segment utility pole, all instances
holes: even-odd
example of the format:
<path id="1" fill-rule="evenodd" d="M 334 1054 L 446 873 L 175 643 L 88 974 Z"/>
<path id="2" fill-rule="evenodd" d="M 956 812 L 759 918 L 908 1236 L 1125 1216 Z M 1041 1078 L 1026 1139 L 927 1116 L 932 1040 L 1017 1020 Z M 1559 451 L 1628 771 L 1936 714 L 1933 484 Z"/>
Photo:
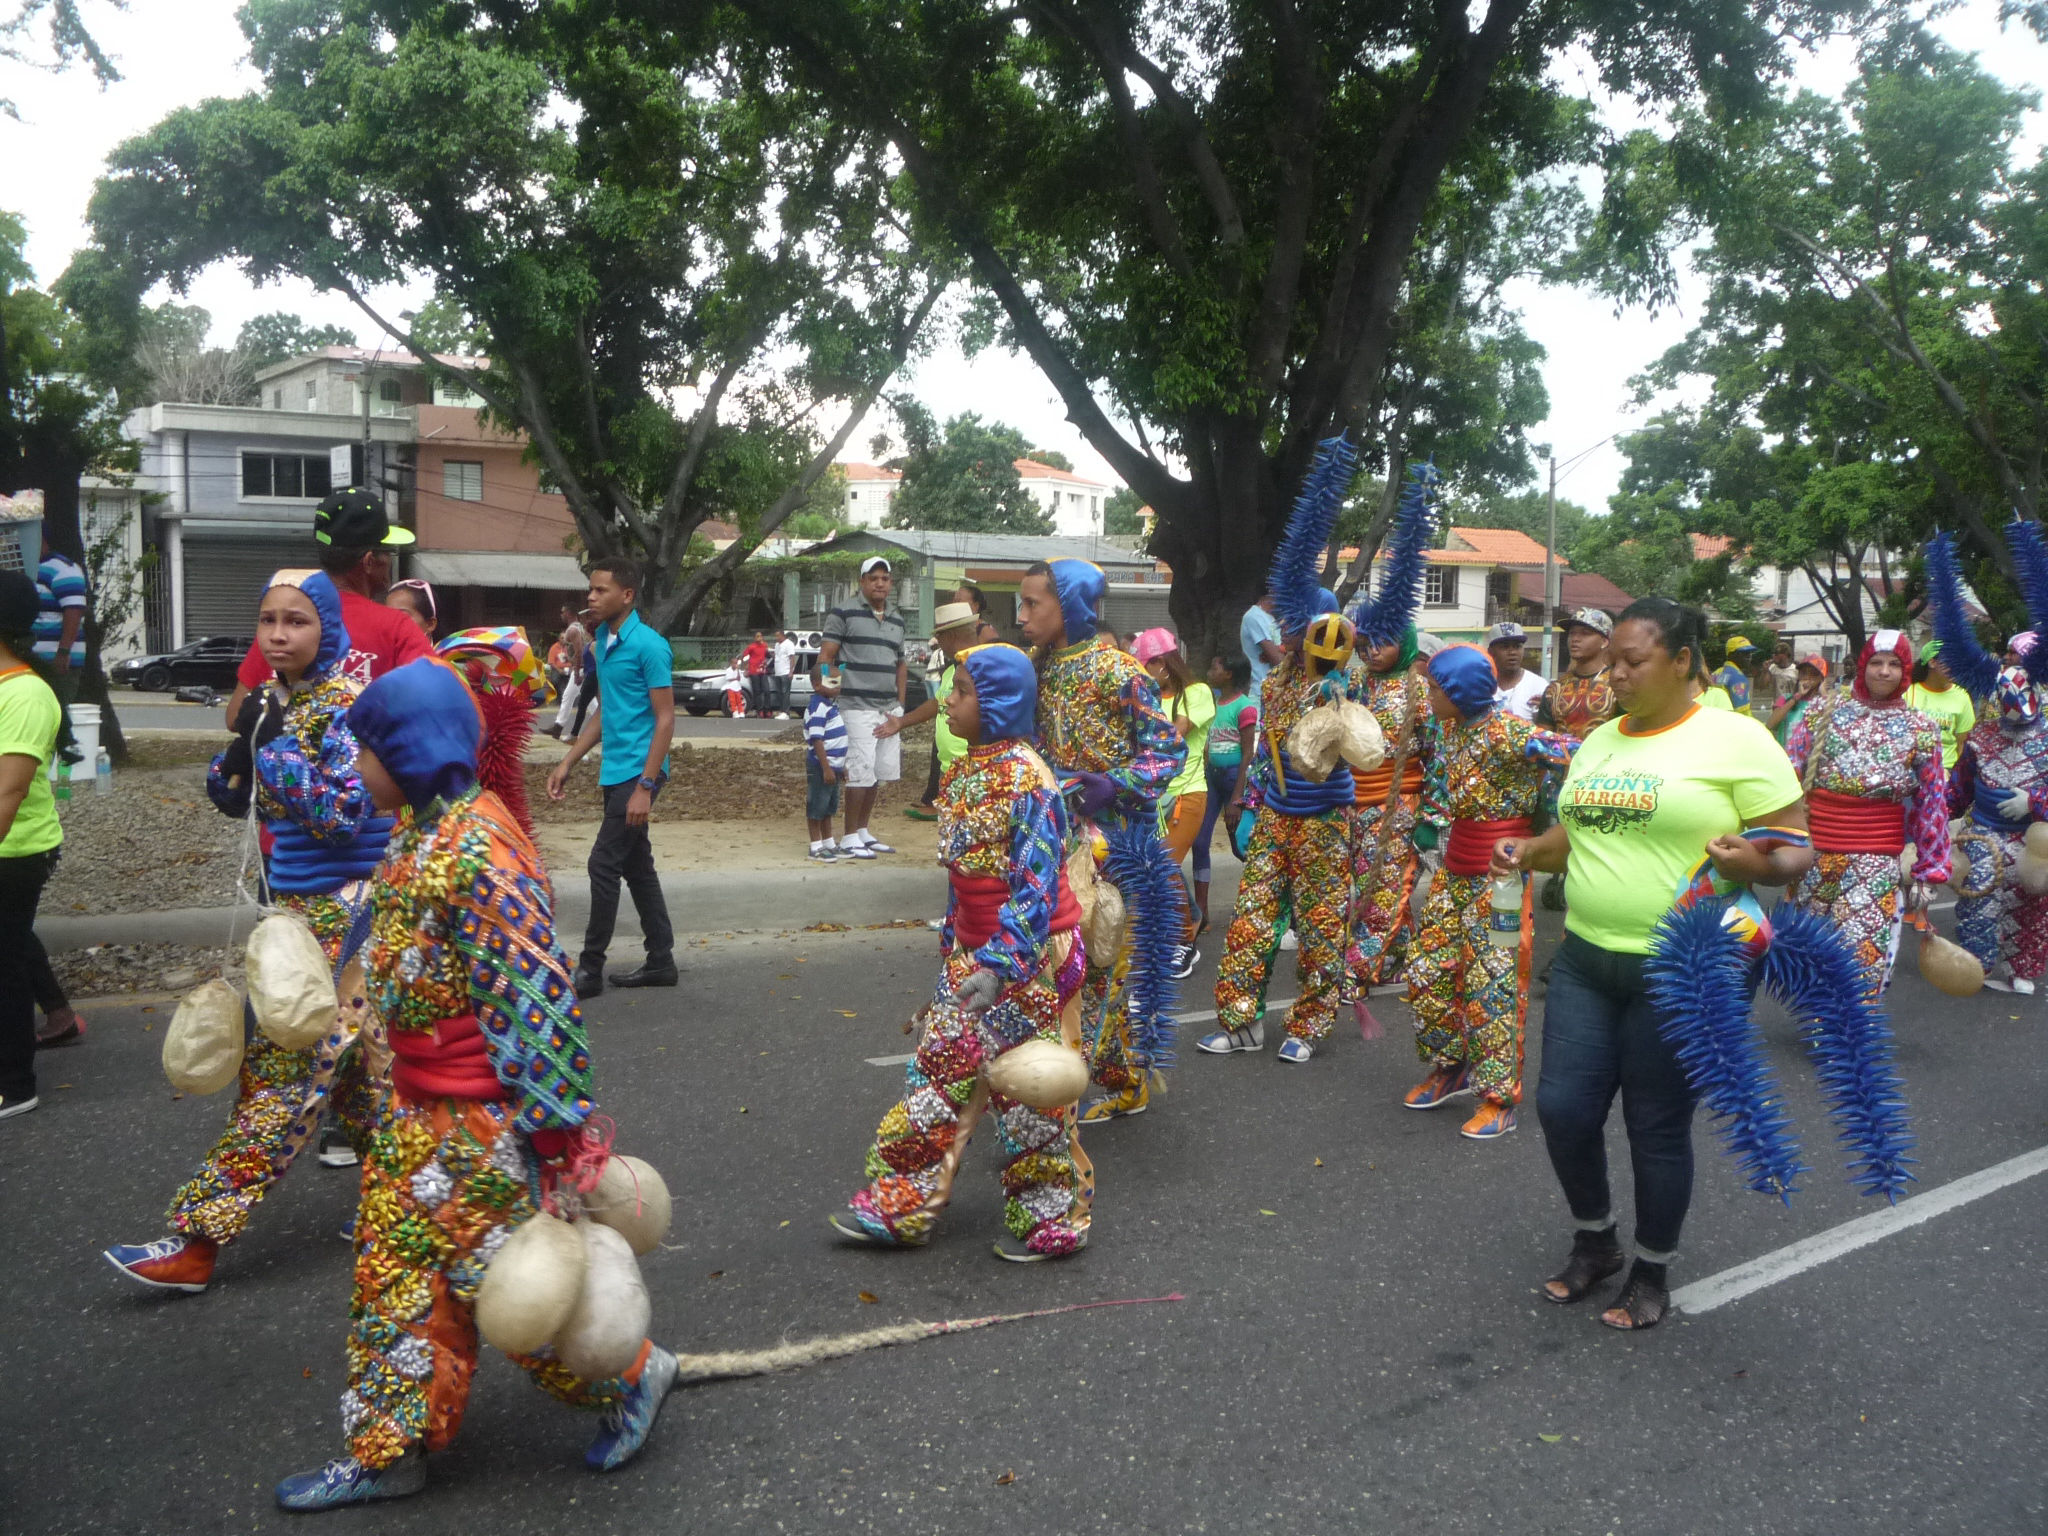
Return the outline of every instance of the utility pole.
<path id="1" fill-rule="evenodd" d="M 359 388 L 362 407 L 362 472 L 359 484 L 366 489 L 371 486 L 371 457 L 372 433 L 370 395 L 371 389 L 371 373 L 369 355 L 366 351 L 361 371 L 361 382 Z"/>
<path id="2" fill-rule="evenodd" d="M 1555 678 L 1559 671 L 1553 651 L 1553 625 L 1557 593 L 1556 538 L 1556 494 L 1558 474 L 1554 452 L 1547 452 L 1549 471 L 1543 607 L 1543 634 L 1542 655 L 1547 676 Z"/>

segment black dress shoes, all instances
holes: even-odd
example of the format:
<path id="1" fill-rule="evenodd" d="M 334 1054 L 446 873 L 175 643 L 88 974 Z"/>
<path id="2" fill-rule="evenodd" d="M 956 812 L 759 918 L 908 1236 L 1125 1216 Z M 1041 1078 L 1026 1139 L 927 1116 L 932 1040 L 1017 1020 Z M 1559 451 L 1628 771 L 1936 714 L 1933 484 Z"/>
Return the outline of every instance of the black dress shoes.
<path id="1" fill-rule="evenodd" d="M 602 994 L 605 987 L 605 980 L 601 970 L 579 964 L 575 969 L 572 983 L 579 1000 L 590 1000 Z"/>
<path id="2" fill-rule="evenodd" d="M 608 978 L 610 985 L 621 988 L 672 987 L 679 984 L 679 972 L 672 960 L 659 962 L 649 960 L 636 969 L 611 973 Z"/>

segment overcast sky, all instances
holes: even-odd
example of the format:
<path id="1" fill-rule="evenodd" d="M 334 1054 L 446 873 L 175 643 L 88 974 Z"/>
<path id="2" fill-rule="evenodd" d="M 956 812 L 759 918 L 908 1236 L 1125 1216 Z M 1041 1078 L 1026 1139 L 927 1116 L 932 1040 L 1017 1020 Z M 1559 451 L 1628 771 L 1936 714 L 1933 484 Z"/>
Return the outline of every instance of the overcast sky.
<path id="1" fill-rule="evenodd" d="M 238 0 L 133 0 L 125 13 L 87 0 L 97 38 L 115 55 L 124 79 L 102 91 L 84 70 L 46 76 L 10 68 L 4 90 L 20 105 L 21 122 L 0 119 L 0 206 L 22 216 L 29 226 L 29 257 L 41 281 L 53 280 L 85 237 L 84 212 L 94 179 L 110 149 L 180 105 L 255 87 L 234 15 Z M 1685 294 L 1672 311 L 1614 313 L 1607 302 L 1530 284 L 1514 292 L 1529 331 L 1546 348 L 1551 417 L 1532 436 L 1565 460 L 1638 423 L 1628 407 L 1628 379 L 1682 336 L 1691 319 Z M 1067 422 L 1052 390 L 1027 360 L 994 351 L 971 361 L 950 351 L 924 360 L 909 383 L 941 417 L 966 409 L 1009 423 L 1041 446 L 1065 451 L 1085 470 L 1107 468 Z M 245 318 L 274 309 L 369 331 L 349 304 L 297 282 L 254 291 L 233 268 L 220 268 L 197 280 L 189 298 L 212 312 L 215 342 L 229 341 Z M 2048 51 L 2022 30 L 1999 31 L 1997 0 L 1966 0 L 1938 29 L 1953 45 L 1981 53 L 1994 73 L 2014 84 L 2048 81 Z M 1588 454 L 1561 484 L 1561 493 L 1602 511 L 1623 467 L 1619 454 L 1607 446 Z M 1839 90 L 1853 68 L 1849 49 L 1835 48 L 1801 66 L 1801 83 L 1831 93 Z M 848 457 L 864 456 L 871 429 L 864 426 L 849 445 Z M 382 295 L 393 309 L 427 296 L 422 291 Z M 1578 89 L 1594 90 L 1567 65 Z"/>

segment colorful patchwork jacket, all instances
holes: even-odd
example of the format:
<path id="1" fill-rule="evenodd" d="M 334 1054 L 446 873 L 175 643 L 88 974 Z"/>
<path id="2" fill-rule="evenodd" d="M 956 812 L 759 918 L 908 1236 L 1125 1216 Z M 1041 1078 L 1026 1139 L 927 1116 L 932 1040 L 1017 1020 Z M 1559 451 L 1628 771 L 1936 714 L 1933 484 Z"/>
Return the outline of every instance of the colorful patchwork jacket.
<path id="1" fill-rule="evenodd" d="M 1026 742 L 1014 739 L 973 747 L 946 767 L 939 792 L 938 856 L 958 882 L 1002 880 L 1009 890 L 998 915 L 995 933 L 975 951 L 975 962 L 1013 984 L 1029 979 L 1042 968 L 1060 898 L 1069 818 L 1048 766 Z M 951 954 L 955 944 L 955 920 L 960 898 L 955 884 L 942 937 L 942 951 Z"/>
<path id="2" fill-rule="evenodd" d="M 1051 652 L 1040 662 L 1037 719 L 1044 757 L 1057 773 L 1096 772 L 1116 781 L 1120 791 L 1112 816 L 1127 822 L 1154 817 L 1160 795 L 1184 765 L 1186 748 L 1164 708 L 1156 684 L 1135 658 L 1119 650 L 1105 634 Z"/>

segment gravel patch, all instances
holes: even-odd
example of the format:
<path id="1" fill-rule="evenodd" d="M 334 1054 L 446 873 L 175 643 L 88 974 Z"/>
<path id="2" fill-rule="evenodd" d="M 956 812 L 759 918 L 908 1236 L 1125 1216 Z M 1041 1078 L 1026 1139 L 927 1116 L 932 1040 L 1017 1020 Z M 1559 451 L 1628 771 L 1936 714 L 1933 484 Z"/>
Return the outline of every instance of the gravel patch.
<path id="1" fill-rule="evenodd" d="M 201 948 L 167 943 L 133 945 L 101 945 L 52 955 L 52 966 L 67 994 L 73 1001 L 132 993 L 181 993 L 204 981 L 224 974 L 235 985 L 243 983 L 242 946 L 235 946 L 223 971 L 223 946 Z"/>
<path id="2" fill-rule="evenodd" d="M 65 840 L 57 869 L 42 898 L 43 911 L 63 915 L 227 905 L 232 899 L 243 825 L 216 812 L 204 792 L 205 763 L 116 771 L 111 793 L 81 788 L 59 806 Z"/>

